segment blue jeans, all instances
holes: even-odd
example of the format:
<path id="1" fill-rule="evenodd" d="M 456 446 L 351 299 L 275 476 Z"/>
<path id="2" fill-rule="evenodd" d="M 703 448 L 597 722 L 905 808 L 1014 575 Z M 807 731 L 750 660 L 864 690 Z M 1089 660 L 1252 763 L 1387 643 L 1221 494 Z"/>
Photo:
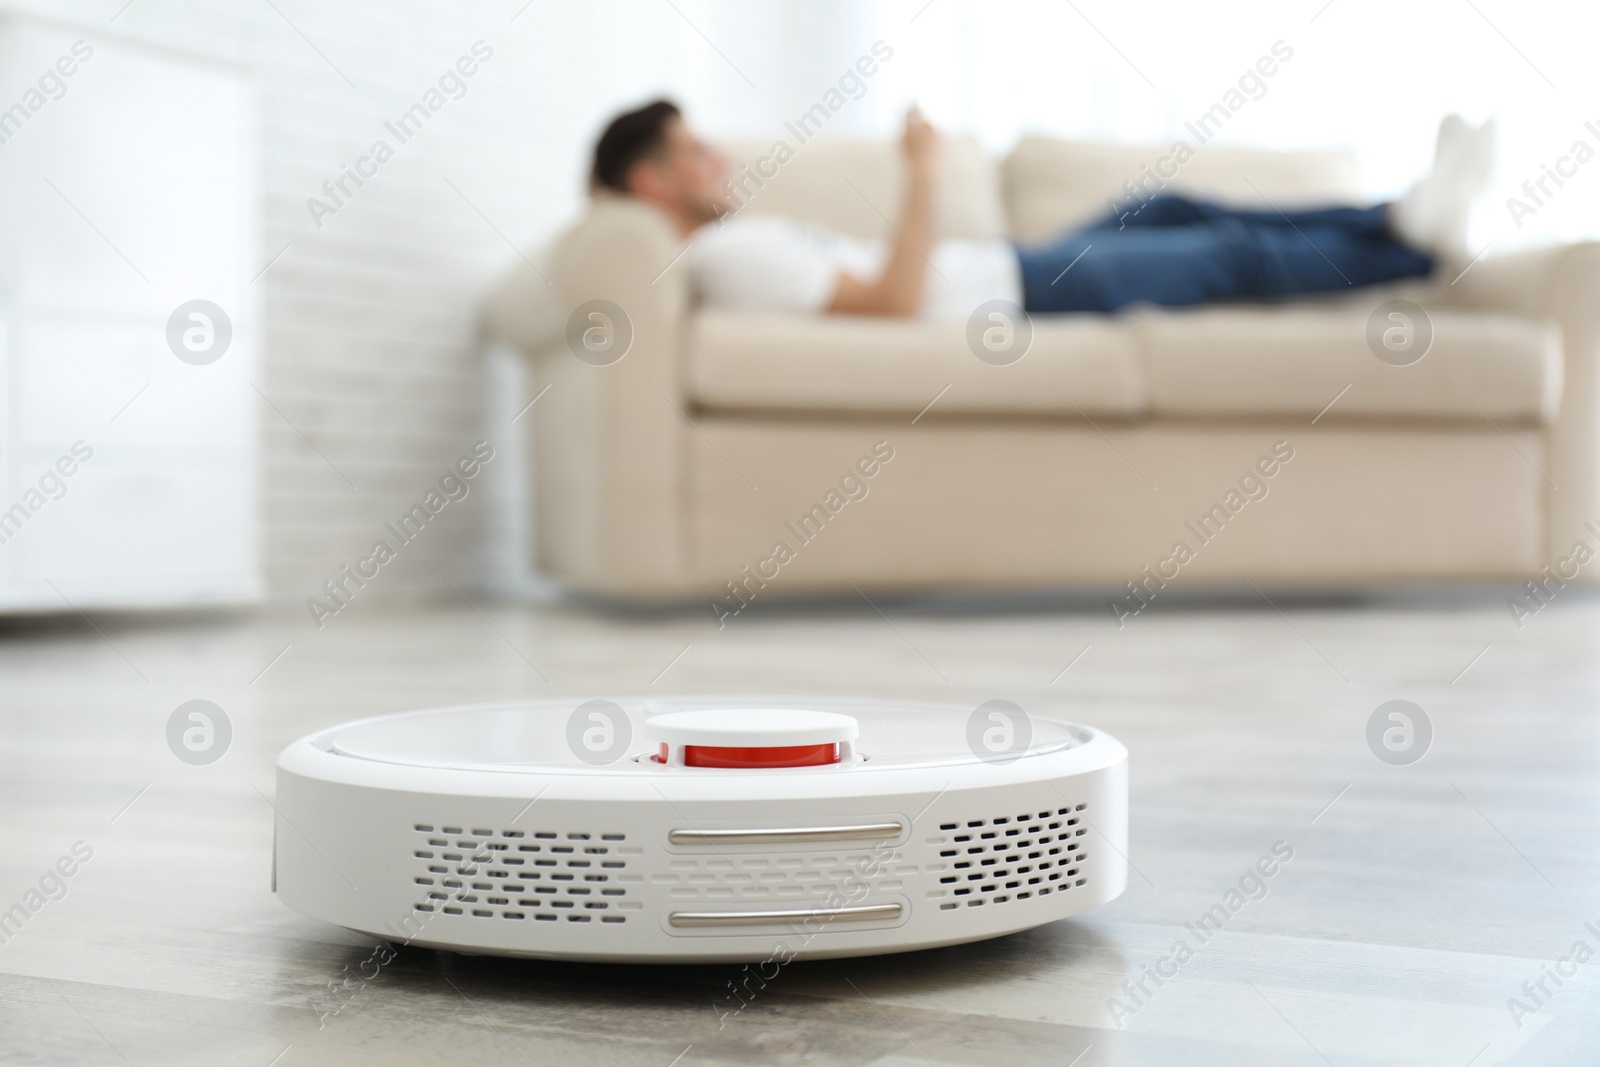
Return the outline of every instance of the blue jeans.
<path id="1" fill-rule="evenodd" d="M 1163 195 L 1148 200 L 1136 213 L 1114 214 L 1040 246 L 1017 247 L 1026 312 L 1111 312 L 1142 301 L 1172 307 L 1242 299 L 1269 299 L 1378 284 L 1400 278 L 1428 274 L 1435 266 L 1430 256 L 1401 242 L 1386 226 L 1386 204 L 1365 208 L 1340 207 L 1292 212 L 1235 210 L 1179 196 Z"/>

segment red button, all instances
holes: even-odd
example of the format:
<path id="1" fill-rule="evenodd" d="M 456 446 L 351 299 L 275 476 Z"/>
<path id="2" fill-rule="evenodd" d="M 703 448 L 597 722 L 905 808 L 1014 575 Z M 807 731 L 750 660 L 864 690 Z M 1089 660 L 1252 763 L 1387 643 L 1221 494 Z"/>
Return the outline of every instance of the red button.
<path id="1" fill-rule="evenodd" d="M 838 743 L 826 743 L 815 745 L 768 747 L 722 747 L 687 745 L 684 750 L 685 766 L 719 768 L 780 768 L 831 765 L 841 763 Z M 656 762 L 666 763 L 668 746 L 662 742 Z"/>

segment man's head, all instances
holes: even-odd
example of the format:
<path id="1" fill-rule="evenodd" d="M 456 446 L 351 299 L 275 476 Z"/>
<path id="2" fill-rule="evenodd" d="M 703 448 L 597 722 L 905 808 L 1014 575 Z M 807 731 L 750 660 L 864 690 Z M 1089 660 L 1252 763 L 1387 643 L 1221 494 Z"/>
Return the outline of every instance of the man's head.
<path id="1" fill-rule="evenodd" d="M 727 170 L 726 157 L 691 133 L 676 105 L 663 99 L 616 117 L 606 128 L 596 145 L 590 183 L 592 191 L 606 190 L 630 195 L 658 206 L 672 216 L 685 234 L 728 211 L 728 194 L 723 185 Z"/>

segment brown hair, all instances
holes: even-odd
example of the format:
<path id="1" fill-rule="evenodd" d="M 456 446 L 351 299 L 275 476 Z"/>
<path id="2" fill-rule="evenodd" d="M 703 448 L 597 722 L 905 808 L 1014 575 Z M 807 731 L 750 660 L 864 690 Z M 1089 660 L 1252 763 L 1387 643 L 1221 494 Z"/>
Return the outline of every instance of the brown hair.
<path id="1" fill-rule="evenodd" d="M 605 189 L 627 192 L 627 176 L 634 164 L 643 159 L 658 155 L 663 148 L 668 121 L 682 116 L 680 109 L 670 101 L 661 99 L 617 116 L 607 126 L 596 143 L 590 178 L 591 190 Z"/>

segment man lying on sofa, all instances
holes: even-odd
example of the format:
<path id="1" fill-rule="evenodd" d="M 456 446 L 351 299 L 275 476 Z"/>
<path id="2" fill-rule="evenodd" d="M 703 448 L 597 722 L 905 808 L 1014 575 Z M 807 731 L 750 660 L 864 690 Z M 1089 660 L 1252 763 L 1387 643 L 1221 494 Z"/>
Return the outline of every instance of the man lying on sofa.
<path id="1" fill-rule="evenodd" d="M 1133 213 L 1114 214 L 1038 246 L 1019 246 L 1003 240 L 941 240 L 936 232 L 935 203 L 939 133 L 913 108 L 906 116 L 902 145 L 907 183 L 900 218 L 888 241 L 858 241 L 828 230 L 781 217 L 730 216 L 726 158 L 692 133 L 675 104 L 661 100 L 615 118 L 596 145 L 591 188 L 630 195 L 665 211 L 691 246 L 687 260 L 698 293 L 710 304 L 741 309 L 893 316 L 965 317 L 986 301 L 1005 298 L 1031 313 L 1113 311 L 1140 302 L 1176 306 L 1334 291 L 1431 273 L 1437 261 L 1463 258 L 1466 211 L 1487 177 L 1493 154 L 1493 125 L 1472 128 L 1452 114 L 1440 126 L 1432 171 L 1399 200 L 1363 208 L 1340 206 L 1304 211 L 1238 210 L 1175 195 L 1154 196 Z"/>

